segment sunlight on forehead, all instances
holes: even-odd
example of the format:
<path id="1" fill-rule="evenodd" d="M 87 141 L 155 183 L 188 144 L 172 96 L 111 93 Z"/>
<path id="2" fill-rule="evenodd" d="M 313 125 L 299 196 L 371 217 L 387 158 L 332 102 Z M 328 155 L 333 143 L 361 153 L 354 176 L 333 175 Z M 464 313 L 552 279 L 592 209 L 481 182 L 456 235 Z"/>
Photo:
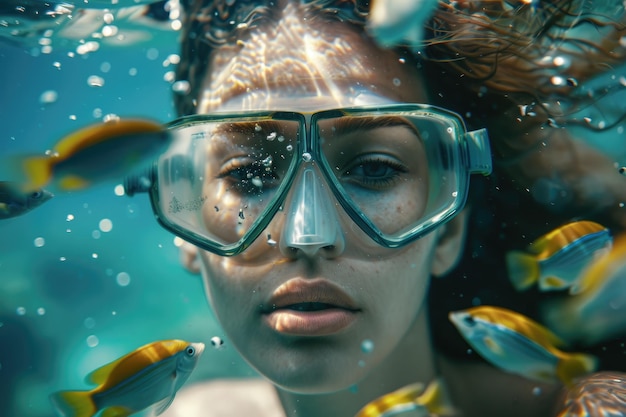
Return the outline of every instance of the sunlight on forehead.
<path id="1" fill-rule="evenodd" d="M 353 105 L 347 97 L 360 95 L 359 89 L 376 76 L 376 57 L 368 58 L 358 49 L 371 48 L 356 32 L 337 22 L 307 22 L 294 10 L 285 10 L 284 16 L 271 28 L 264 27 L 259 30 L 253 30 L 234 45 L 226 45 L 220 48 L 213 58 L 212 69 L 199 98 L 198 113 L 219 109 L 235 110 L 233 102 L 238 110 L 270 108 L 275 109 L 282 99 L 304 96 L 310 99 L 322 98 L 324 108 Z M 290 4 L 287 9 L 296 7 Z"/>

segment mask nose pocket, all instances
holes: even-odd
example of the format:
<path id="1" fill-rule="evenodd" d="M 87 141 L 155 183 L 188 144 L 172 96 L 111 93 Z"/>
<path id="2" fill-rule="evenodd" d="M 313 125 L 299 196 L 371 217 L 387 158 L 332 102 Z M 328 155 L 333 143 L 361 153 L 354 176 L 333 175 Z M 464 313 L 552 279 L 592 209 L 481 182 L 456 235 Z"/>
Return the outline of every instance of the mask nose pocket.
<path id="1" fill-rule="evenodd" d="M 282 249 L 299 250 L 312 257 L 321 249 L 329 249 L 335 252 L 342 252 L 345 244 L 336 209 L 332 203 L 332 197 L 329 191 L 324 188 L 316 172 L 311 168 L 306 167 L 294 184 L 292 197 L 287 207 L 285 224 L 283 228 L 280 244 Z"/>

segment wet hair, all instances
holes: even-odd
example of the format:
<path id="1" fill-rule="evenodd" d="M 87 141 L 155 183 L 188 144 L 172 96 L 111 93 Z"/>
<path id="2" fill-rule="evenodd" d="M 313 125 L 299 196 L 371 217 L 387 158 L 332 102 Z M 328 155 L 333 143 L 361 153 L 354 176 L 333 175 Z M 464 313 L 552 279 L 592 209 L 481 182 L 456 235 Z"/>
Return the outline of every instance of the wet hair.
<path id="1" fill-rule="evenodd" d="M 626 25 L 614 17 L 625 14 L 620 2 L 604 4 L 582 0 L 470 0 L 441 1 L 432 18 L 424 29 L 424 46 L 418 54 L 430 67 L 429 77 L 437 82 L 431 83 L 443 91 L 450 87 L 450 80 L 457 80 L 453 85 L 454 97 L 473 95 L 503 97 L 516 104 L 540 107 L 556 123 L 579 122 L 589 128 L 599 130 L 612 127 L 626 116 L 620 115 L 599 125 L 568 119 L 569 115 L 626 88 L 626 79 L 622 77 L 592 90 L 575 89 L 583 82 L 623 62 L 626 57 L 626 45 L 621 38 L 626 32 Z M 190 95 L 174 97 L 178 114 L 189 114 L 195 111 L 194 101 L 205 75 L 209 70 L 211 52 L 222 45 L 233 44 L 247 31 L 265 22 L 277 21 L 281 12 L 274 0 L 183 0 L 186 12 L 182 35 L 181 60 L 176 78 L 189 81 L 192 88 Z M 301 0 L 301 7 L 311 19 L 320 18 L 336 19 L 365 28 L 369 11 L 369 0 Z M 443 104 L 463 114 L 472 110 L 465 99 L 456 104 L 447 102 Z M 436 90 L 434 96 L 443 94 Z M 411 52 L 416 49 L 405 47 Z"/>
<path id="2" fill-rule="evenodd" d="M 557 123 L 580 122 L 569 118 L 572 113 L 604 99 L 626 87 L 624 78 L 614 79 L 595 88 L 577 89 L 580 84 L 623 63 L 626 59 L 626 45 L 622 39 L 626 32 L 626 24 L 615 17 L 624 18 L 624 6 L 619 2 L 592 2 L 584 0 L 495 0 L 463 0 L 455 2 L 441 2 L 427 28 L 426 49 L 427 60 L 434 63 L 451 78 L 463 77 L 463 88 L 474 93 L 505 96 L 514 103 L 539 107 Z M 621 116 L 596 126 L 583 121 L 586 127 L 596 130 L 609 129 L 625 117 Z"/>

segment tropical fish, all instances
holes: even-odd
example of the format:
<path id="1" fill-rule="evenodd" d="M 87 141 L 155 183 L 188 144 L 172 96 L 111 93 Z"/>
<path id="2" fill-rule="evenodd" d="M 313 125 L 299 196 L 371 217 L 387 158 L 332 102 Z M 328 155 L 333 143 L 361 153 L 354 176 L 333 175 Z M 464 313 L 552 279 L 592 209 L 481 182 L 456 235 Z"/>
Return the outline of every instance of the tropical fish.
<path id="1" fill-rule="evenodd" d="M 44 155 L 14 157 L 7 162 L 1 174 L 10 176 L 12 180 L 22 183 L 22 188 L 28 190 L 46 187 L 63 191 L 79 190 L 96 183 L 112 179 L 122 180 L 127 174 L 152 161 L 163 151 L 170 140 L 170 136 L 160 123 L 138 119 L 118 119 L 89 126 L 67 136 L 58 142 L 48 154 Z"/>
<path id="2" fill-rule="evenodd" d="M 421 46 L 425 23 L 433 14 L 438 4 L 438 0 L 373 0 L 371 6 L 371 10 L 369 15 L 368 28 L 377 42 L 386 47 L 396 46 L 402 44 L 417 47 Z"/>
<path id="3" fill-rule="evenodd" d="M 19 184 L 12 182 L 0 181 L 0 219 L 6 219 L 22 215 L 38 207 L 52 198 L 53 194 L 46 190 L 42 189 L 38 189 L 30 191 L 22 191 Z"/>
<path id="4" fill-rule="evenodd" d="M 616 237 L 614 245 L 610 252 L 587 269 L 581 278 L 579 284 L 575 289 L 575 295 L 565 298 L 560 298 L 544 303 L 542 317 L 545 322 L 558 334 L 569 341 L 584 345 L 590 346 L 615 337 L 626 335 L 626 235 L 621 235 Z"/>
<path id="5" fill-rule="evenodd" d="M 148 344 L 90 373 L 87 377 L 87 382 L 99 385 L 90 391 L 61 391 L 51 395 L 51 400 L 59 414 L 64 417 L 91 417 L 102 410 L 102 417 L 125 417 L 155 405 L 156 416 L 167 409 L 172 402 L 176 393 L 188 379 L 204 349 L 204 343 L 191 343 L 181 340 L 164 340 Z"/>
<path id="6" fill-rule="evenodd" d="M 612 238 L 608 229 L 597 223 L 589 221 L 577 221 L 562 226 L 542 236 L 530 244 L 526 252 L 518 251 L 509 252 L 506 257 L 506 261 L 510 280 L 517 290 L 524 290 L 537 283 L 541 291 L 548 291 L 565 289 L 575 287 L 583 271 L 596 259 L 607 253 L 612 244 Z"/>
<path id="7" fill-rule="evenodd" d="M 380 417 L 403 416 L 410 417 L 448 416 L 454 414 L 454 410 L 451 404 L 443 383 L 440 379 L 435 379 L 426 387 L 421 383 L 414 383 L 377 398 L 366 405 L 357 413 L 355 417 Z"/>
<path id="8" fill-rule="evenodd" d="M 547 382 L 555 382 L 560 381 L 570 387 L 576 378 L 592 372 L 597 368 L 597 359 L 591 355 L 565 352 L 558 349 L 566 344 L 561 339 L 545 327 L 518 313 L 498 307 L 490 306 L 481 306 L 449 313 L 449 318 L 472 348 L 488 362 L 504 371 L 520 375 L 529 379 Z"/>

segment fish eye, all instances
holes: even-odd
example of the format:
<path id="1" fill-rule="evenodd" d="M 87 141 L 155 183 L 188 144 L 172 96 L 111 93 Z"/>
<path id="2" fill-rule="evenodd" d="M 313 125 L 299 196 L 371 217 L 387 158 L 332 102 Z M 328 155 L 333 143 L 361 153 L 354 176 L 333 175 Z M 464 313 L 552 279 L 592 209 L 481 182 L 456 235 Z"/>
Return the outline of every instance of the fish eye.
<path id="1" fill-rule="evenodd" d="M 194 356 L 196 351 L 194 347 L 190 345 L 186 349 L 186 354 L 189 356 Z"/>
<path id="2" fill-rule="evenodd" d="M 475 320 L 471 315 L 466 315 L 468 316 L 463 317 L 463 322 L 468 326 L 472 327 L 476 325 L 476 321 Z"/>
<path id="3" fill-rule="evenodd" d="M 35 191 L 31 193 L 30 196 L 33 199 L 38 199 L 42 197 L 43 196 L 43 192 L 41 191 Z"/>

